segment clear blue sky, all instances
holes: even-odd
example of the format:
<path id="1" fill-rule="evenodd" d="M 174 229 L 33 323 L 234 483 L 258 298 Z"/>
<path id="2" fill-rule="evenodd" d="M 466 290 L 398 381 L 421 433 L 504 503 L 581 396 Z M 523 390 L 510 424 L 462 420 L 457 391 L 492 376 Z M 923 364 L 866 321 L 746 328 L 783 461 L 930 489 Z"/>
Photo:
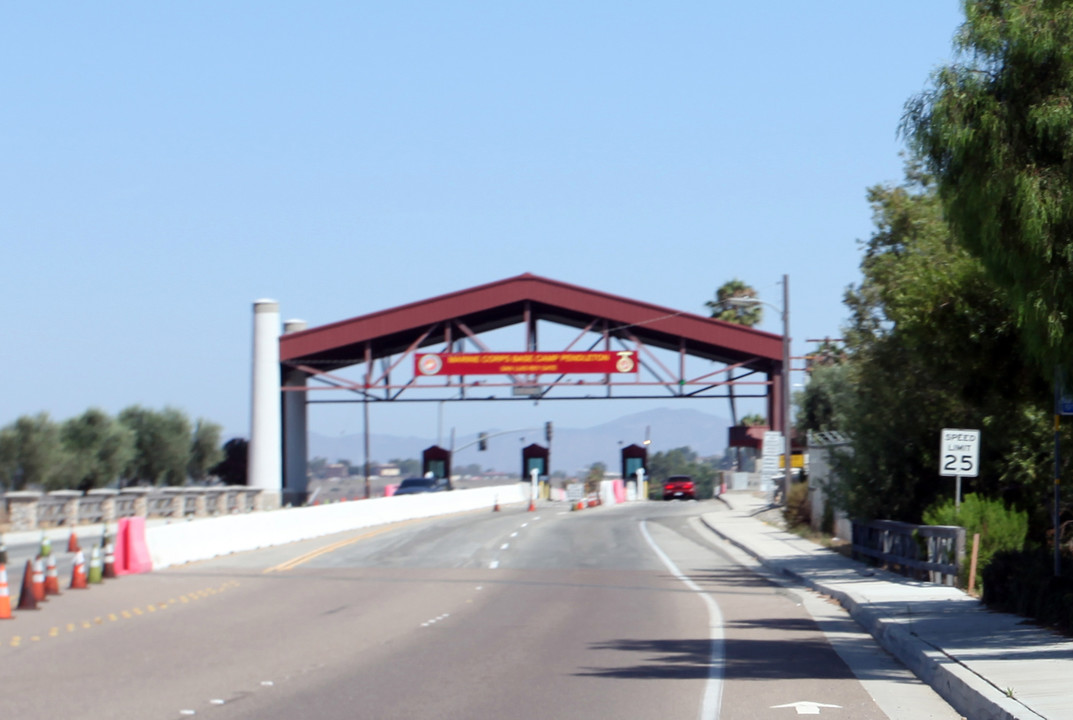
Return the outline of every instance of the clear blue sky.
<path id="1" fill-rule="evenodd" d="M 839 335 L 845 316 L 842 291 L 859 278 L 859 241 L 872 233 L 865 188 L 902 177 L 897 127 L 905 100 L 926 88 L 930 71 L 951 58 L 951 39 L 962 18 L 957 0 L 714 2 L 399 2 L 14 3 L 0 15 L 0 243 L 0 294 L 5 312 L 0 349 L 0 426 L 39 410 L 64 420 L 94 405 L 114 413 L 131 404 L 178 407 L 221 424 L 229 434 L 248 434 L 251 303 L 261 297 L 278 299 L 283 317 L 326 323 L 527 272 L 696 313 L 727 279 L 742 278 L 779 306 L 781 275 L 790 273 L 794 354 L 806 352 L 805 338 Z M 589 402 L 521 409 L 450 409 L 460 433 L 553 419 L 562 426 L 585 426 L 641 408 Z M 373 431 L 436 435 L 436 404 L 380 412 Z M 331 435 L 361 431 L 359 409 L 317 413 L 313 429 Z M 779 316 L 769 311 L 762 328 L 780 332 Z"/>

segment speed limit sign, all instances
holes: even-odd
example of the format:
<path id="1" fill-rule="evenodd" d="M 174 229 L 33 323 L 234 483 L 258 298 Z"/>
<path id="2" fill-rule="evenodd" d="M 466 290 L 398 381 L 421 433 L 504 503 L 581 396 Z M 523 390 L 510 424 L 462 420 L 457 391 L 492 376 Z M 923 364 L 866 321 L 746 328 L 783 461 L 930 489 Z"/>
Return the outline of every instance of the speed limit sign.
<path id="1" fill-rule="evenodd" d="M 979 468 L 980 431 L 973 429 L 952 429 L 946 428 L 941 431 L 940 475 L 955 477 L 977 477 Z"/>

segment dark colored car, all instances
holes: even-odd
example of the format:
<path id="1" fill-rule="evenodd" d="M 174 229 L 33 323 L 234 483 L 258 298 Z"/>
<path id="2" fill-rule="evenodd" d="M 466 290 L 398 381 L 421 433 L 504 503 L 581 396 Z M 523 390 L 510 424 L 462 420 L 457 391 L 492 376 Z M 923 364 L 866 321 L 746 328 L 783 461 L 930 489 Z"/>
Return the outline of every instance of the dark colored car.
<path id="1" fill-rule="evenodd" d="M 680 499 L 695 499 L 695 489 L 694 482 L 691 476 L 686 475 L 670 476 L 664 483 L 663 492 L 663 500 Z"/>
<path id="2" fill-rule="evenodd" d="M 451 489 L 449 481 L 444 478 L 433 478 L 416 477 L 404 479 L 394 493 L 395 496 L 421 493 L 446 491 Z"/>

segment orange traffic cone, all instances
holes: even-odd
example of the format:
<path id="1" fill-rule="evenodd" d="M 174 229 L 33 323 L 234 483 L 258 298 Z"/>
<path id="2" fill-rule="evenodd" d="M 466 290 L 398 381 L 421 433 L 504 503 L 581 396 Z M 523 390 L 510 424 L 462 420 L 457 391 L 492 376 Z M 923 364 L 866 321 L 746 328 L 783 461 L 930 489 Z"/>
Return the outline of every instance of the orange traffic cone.
<path id="1" fill-rule="evenodd" d="M 0 563 L 0 619 L 13 619 L 11 609 L 10 596 L 7 577 L 6 564 Z"/>
<path id="2" fill-rule="evenodd" d="M 88 589 L 84 554 L 80 549 L 75 556 L 71 583 L 68 589 Z"/>
<path id="3" fill-rule="evenodd" d="M 79 542 L 74 530 L 72 530 L 70 534 L 67 547 L 67 551 L 71 553 L 77 552 L 80 548 Z"/>
<path id="4" fill-rule="evenodd" d="M 534 501 L 531 499 L 528 507 L 528 511 L 531 512 L 535 511 L 536 509 Z"/>
<path id="5" fill-rule="evenodd" d="M 32 587 L 35 599 L 39 603 L 47 600 L 45 589 L 45 577 L 44 562 L 39 555 L 33 563 L 33 568 Z"/>
<path id="6" fill-rule="evenodd" d="M 495 497 L 495 501 L 493 509 L 493 512 L 499 512 L 500 508 L 498 498 L 498 493 Z"/>
<path id="7" fill-rule="evenodd" d="M 47 570 L 44 582 L 44 589 L 46 596 L 51 595 L 60 595 L 60 588 L 57 570 L 55 555 L 50 553 L 47 563 Z"/>
<path id="8" fill-rule="evenodd" d="M 19 610 L 34 610 L 38 609 L 37 603 L 33 588 L 33 561 L 27 559 L 19 601 L 17 608 Z"/>
<path id="9" fill-rule="evenodd" d="M 102 577 L 106 579 L 116 578 L 114 546 L 111 542 L 107 542 L 104 551 L 104 563 Z"/>

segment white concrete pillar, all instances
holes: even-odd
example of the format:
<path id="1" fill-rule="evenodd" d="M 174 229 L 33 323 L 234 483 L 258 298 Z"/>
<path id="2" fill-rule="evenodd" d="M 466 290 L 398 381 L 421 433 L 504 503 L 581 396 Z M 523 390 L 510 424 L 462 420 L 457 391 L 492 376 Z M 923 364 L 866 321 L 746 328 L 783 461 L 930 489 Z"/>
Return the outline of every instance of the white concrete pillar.
<path id="1" fill-rule="evenodd" d="M 303 390 L 283 392 L 282 402 L 283 406 L 283 503 L 293 505 L 301 505 L 305 503 L 307 494 L 308 441 L 307 422 L 307 395 L 304 389 L 307 383 L 308 374 L 300 370 L 288 368 L 284 370 L 283 387 L 297 387 Z M 284 334 L 301 331 L 307 329 L 307 323 L 302 320 L 289 320 L 284 323 Z"/>
<path id="2" fill-rule="evenodd" d="M 277 505 L 282 492 L 282 451 L 279 340 L 280 332 L 279 309 L 278 302 L 271 300 L 257 300 L 254 305 L 251 412 L 251 423 L 248 464 L 248 487 L 259 488 L 266 497 L 273 496 Z"/>

